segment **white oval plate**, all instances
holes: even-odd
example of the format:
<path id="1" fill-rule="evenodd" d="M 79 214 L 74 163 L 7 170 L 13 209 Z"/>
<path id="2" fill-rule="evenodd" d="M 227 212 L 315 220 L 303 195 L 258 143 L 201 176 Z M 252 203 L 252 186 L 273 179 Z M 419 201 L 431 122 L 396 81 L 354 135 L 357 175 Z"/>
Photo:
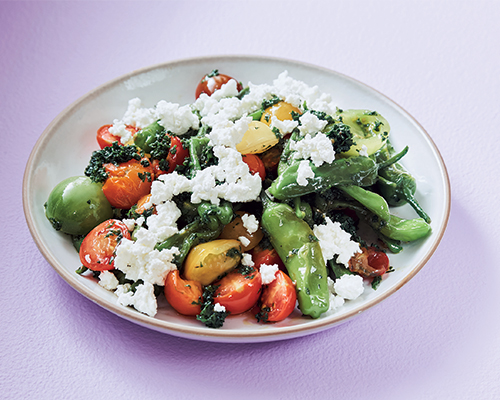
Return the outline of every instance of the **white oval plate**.
<path id="1" fill-rule="evenodd" d="M 345 321 L 385 299 L 409 281 L 427 262 L 437 247 L 445 231 L 450 211 L 450 186 L 446 168 L 437 148 L 422 127 L 404 110 L 379 92 L 351 78 L 333 71 L 303 63 L 283 59 L 248 56 L 223 56 L 188 59 L 157 65 L 139 70 L 113 80 L 93 90 L 62 111 L 45 130 L 35 145 L 26 167 L 23 185 L 23 200 L 25 216 L 32 235 L 40 251 L 57 272 L 77 291 L 108 310 L 130 321 L 155 330 L 186 338 L 223 342 L 263 342 L 303 336 L 327 329 Z M 161 99 L 181 104 L 193 103 L 196 86 L 202 76 L 215 68 L 245 83 L 271 83 L 283 70 L 288 70 L 290 76 L 311 86 L 317 85 L 322 92 L 330 93 L 340 108 L 372 109 L 380 112 L 391 124 L 391 140 L 397 150 L 409 145 L 410 150 L 402 162 L 418 180 L 417 199 L 432 218 L 432 234 L 424 240 L 406 246 L 402 253 L 389 256 L 395 271 L 389 274 L 376 291 L 368 290 L 357 300 L 348 302 L 336 313 L 316 319 L 303 318 L 297 310 L 285 321 L 273 324 L 259 324 L 250 313 L 227 318 L 225 325 L 219 329 L 207 328 L 194 319 L 178 315 L 167 303 L 162 295 L 159 299 L 159 311 L 154 319 L 129 308 L 117 305 L 115 295 L 99 286 L 94 279 L 76 274 L 75 270 L 80 267 L 79 258 L 68 237 L 54 230 L 44 216 L 44 205 L 53 187 L 68 176 L 82 175 L 93 150 L 97 149 L 95 134 L 97 128 L 122 117 L 131 98 L 142 98 L 144 106 L 152 107 Z M 398 215 L 405 217 L 415 216 L 408 206 L 397 209 Z"/>

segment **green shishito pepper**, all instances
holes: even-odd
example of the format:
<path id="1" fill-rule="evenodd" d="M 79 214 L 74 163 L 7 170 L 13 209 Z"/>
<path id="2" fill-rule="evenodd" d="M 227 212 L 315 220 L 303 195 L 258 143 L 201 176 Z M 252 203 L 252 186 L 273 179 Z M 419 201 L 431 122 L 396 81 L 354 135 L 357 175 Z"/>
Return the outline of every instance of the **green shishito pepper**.
<path id="1" fill-rule="evenodd" d="M 134 144 L 145 152 L 150 154 L 151 150 L 151 145 L 156 139 L 157 134 L 164 132 L 165 128 L 158 123 L 157 120 L 146 127 L 137 132 L 134 139 Z"/>
<path id="2" fill-rule="evenodd" d="M 376 186 L 381 195 L 386 199 L 389 205 L 394 206 L 399 206 L 408 203 L 414 209 L 416 213 L 428 223 L 430 223 L 431 219 L 418 203 L 414 196 L 416 192 L 416 182 L 414 177 L 399 163 L 394 163 L 386 167 L 379 169 L 379 178 Z M 390 159 L 394 153 L 394 149 L 388 141 L 374 156 L 377 162 L 384 162 Z"/>
<path id="3" fill-rule="evenodd" d="M 277 178 L 273 182 L 269 188 L 269 193 L 279 200 L 283 200 L 293 197 L 300 196 L 329 188 L 333 186 L 344 185 L 370 186 L 376 183 L 378 176 L 378 165 L 374 160 L 368 157 L 359 156 L 359 157 L 342 158 L 335 160 L 329 164 L 325 163 L 318 167 L 310 163 L 311 168 L 314 173 L 314 177 L 307 180 L 307 185 L 303 186 L 299 185 L 297 181 L 299 162 L 293 162 L 281 171 Z"/>
<path id="4" fill-rule="evenodd" d="M 300 311 L 305 315 L 317 318 L 329 308 L 329 293 L 327 283 L 327 271 L 319 243 L 308 224 L 302 219 L 298 217 L 292 207 L 285 204 L 272 202 L 267 199 L 264 203 L 264 211 L 262 217 L 262 225 L 269 235 L 271 243 L 284 263 L 291 279 L 295 282 Z"/>
<path id="5" fill-rule="evenodd" d="M 191 248 L 201 243 L 207 242 L 216 239 L 220 234 L 224 226 L 233 220 L 234 214 L 232 206 L 229 202 L 223 202 L 218 207 L 208 202 L 202 202 L 197 208 L 198 216 L 191 222 L 179 231 L 164 241 L 156 245 L 156 249 L 160 251 L 174 247 L 179 248 L 179 254 L 174 257 L 174 262 L 181 270 L 183 262 Z"/>

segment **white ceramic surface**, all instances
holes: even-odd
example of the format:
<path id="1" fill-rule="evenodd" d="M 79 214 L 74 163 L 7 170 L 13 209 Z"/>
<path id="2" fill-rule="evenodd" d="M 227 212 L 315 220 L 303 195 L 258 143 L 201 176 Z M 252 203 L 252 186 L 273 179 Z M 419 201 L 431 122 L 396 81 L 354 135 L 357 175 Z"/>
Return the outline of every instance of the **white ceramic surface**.
<path id="1" fill-rule="evenodd" d="M 58 273 L 77 291 L 113 313 L 140 325 L 177 336 L 201 340 L 225 342 L 260 342 L 284 339 L 306 335 L 332 327 L 379 303 L 404 285 L 423 267 L 438 246 L 447 225 L 450 209 L 450 186 L 446 168 L 437 148 L 425 130 L 403 109 L 379 92 L 353 79 L 330 70 L 292 61 L 272 58 L 237 56 L 218 56 L 183 60 L 157 65 L 134 72 L 102 85 L 76 101 L 59 114 L 45 130 L 34 147 L 26 167 L 23 186 L 23 201 L 26 219 L 34 239 L 41 252 Z M 390 122 L 392 143 L 398 150 L 408 145 L 410 150 L 402 162 L 418 180 L 417 199 L 432 218 L 432 234 L 423 240 L 406 246 L 402 253 L 389 256 L 395 271 L 383 280 L 377 291 L 368 290 L 357 300 L 348 302 L 336 313 L 315 320 L 302 317 L 297 310 L 285 321 L 274 324 L 258 324 L 252 315 L 230 316 L 222 329 L 208 329 L 194 319 L 181 316 L 170 308 L 162 296 L 159 301 L 159 312 L 154 319 L 132 309 L 116 305 L 116 295 L 100 287 L 92 278 L 77 275 L 74 271 L 80 266 L 78 256 L 67 237 L 54 230 L 45 218 L 43 205 L 53 187 L 67 177 L 82 174 L 93 150 L 97 149 L 95 134 L 97 128 L 123 116 L 130 98 L 140 97 L 146 107 L 152 107 L 161 99 L 182 104 L 193 103 L 195 87 L 202 76 L 215 68 L 245 83 L 249 81 L 256 84 L 269 83 L 285 69 L 294 78 L 305 82 L 311 86 L 318 85 L 321 91 L 330 93 L 340 108 L 355 108 L 372 109 L 381 113 Z M 392 211 L 405 218 L 414 216 L 411 209 L 406 206 Z"/>

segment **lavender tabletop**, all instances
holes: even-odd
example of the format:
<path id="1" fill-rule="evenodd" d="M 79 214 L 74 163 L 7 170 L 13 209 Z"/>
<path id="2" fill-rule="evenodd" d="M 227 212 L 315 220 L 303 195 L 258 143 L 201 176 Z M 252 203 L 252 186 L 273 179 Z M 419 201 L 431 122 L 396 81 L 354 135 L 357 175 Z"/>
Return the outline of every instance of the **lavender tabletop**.
<path id="1" fill-rule="evenodd" d="M 496 255 L 500 236 L 498 210 L 500 75 L 499 37 L 500 3 L 493 1 L 309 1 L 186 1 L 152 2 L 0 2 L 0 87 L 2 172 L 1 176 L 0 345 L 0 399 L 108 399 L 112 398 L 233 399 L 500 399 L 500 264 Z M 444 238 L 428 263 L 408 284 L 375 307 L 336 327 L 304 337 L 267 343 L 238 344 L 214 343 L 184 339 L 145 328 L 114 315 L 81 295 L 63 280 L 39 252 L 25 221 L 22 200 L 23 173 L 30 153 L 43 131 L 66 106 L 96 87 L 116 77 L 150 65 L 191 57 L 234 54 L 279 57 L 309 63 L 348 75 L 380 91 L 410 113 L 425 128 L 440 151 L 448 170 L 452 189 L 450 218 Z"/>

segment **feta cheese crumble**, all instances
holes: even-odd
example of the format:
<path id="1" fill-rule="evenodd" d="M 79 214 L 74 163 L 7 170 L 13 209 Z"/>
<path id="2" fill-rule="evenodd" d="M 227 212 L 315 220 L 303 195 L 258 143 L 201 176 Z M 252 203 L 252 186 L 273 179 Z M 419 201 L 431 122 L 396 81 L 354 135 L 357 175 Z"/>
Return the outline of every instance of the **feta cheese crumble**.
<path id="1" fill-rule="evenodd" d="M 335 152 L 331 141 L 324 133 L 319 133 L 314 136 L 307 134 L 303 139 L 295 141 L 290 139 L 290 150 L 295 152 L 293 156 L 296 159 L 310 159 L 317 168 L 324 163 L 331 163 L 335 157 Z"/>
<path id="2" fill-rule="evenodd" d="M 279 268 L 277 264 L 268 265 L 264 263 L 260 267 L 260 271 L 262 279 L 262 284 L 266 285 L 271 283 L 272 282 L 276 279 L 276 272 L 277 272 Z"/>
<path id="3" fill-rule="evenodd" d="M 225 306 L 220 304 L 221 303 L 215 303 L 214 306 L 214 311 L 217 312 L 225 312 L 226 310 Z"/>
<path id="4" fill-rule="evenodd" d="M 363 279 L 360 275 L 355 275 L 345 274 L 335 281 L 333 287 L 336 294 L 341 297 L 348 300 L 354 300 L 360 296 L 364 292 Z"/>
<path id="5" fill-rule="evenodd" d="M 326 224 L 314 225 L 313 230 L 314 234 L 318 239 L 325 261 L 332 259 L 337 255 L 336 261 L 347 266 L 351 257 L 356 253 L 361 251 L 359 244 L 356 242 L 351 240 L 350 235 L 342 229 L 339 222 L 334 222 L 328 217 L 325 218 Z"/>
<path id="6" fill-rule="evenodd" d="M 244 226 L 250 235 L 256 232 L 259 228 L 259 223 L 255 215 L 251 214 L 243 214 L 241 218 Z"/>
<path id="7" fill-rule="evenodd" d="M 297 183 L 301 186 L 306 186 L 308 183 L 307 178 L 313 178 L 316 176 L 315 175 L 310 165 L 309 166 L 309 161 L 305 160 L 302 160 L 299 164 L 299 166 L 297 172 Z"/>

